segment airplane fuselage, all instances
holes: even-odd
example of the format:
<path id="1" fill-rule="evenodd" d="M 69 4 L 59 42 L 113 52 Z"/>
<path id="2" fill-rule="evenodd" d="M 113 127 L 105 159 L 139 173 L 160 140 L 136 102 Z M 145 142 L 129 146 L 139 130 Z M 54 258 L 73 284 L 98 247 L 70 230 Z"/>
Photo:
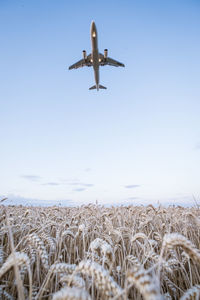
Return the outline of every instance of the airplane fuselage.
<path id="1" fill-rule="evenodd" d="M 97 90 L 99 90 L 99 55 L 98 46 L 97 31 L 96 26 L 94 20 L 91 25 L 91 37 L 92 49 L 92 53 L 91 53 L 93 65 L 95 81 Z"/>

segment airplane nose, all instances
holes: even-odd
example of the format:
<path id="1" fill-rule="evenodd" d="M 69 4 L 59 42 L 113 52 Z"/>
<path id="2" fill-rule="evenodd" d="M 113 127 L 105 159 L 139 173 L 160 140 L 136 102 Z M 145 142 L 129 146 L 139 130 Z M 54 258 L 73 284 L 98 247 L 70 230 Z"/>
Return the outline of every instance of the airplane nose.
<path id="1" fill-rule="evenodd" d="M 92 21 L 91 26 L 91 32 L 95 32 L 96 30 L 96 26 L 94 21 Z"/>

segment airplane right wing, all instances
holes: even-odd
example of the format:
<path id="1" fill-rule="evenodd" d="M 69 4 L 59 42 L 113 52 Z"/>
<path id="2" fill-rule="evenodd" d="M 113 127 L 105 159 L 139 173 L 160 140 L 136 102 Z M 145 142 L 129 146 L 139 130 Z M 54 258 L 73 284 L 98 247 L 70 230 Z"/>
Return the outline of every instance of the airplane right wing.
<path id="1" fill-rule="evenodd" d="M 69 67 L 69 70 L 74 69 L 80 68 L 86 66 L 92 66 L 91 55 L 92 54 L 88 55 L 86 59 L 82 59 L 77 62 Z"/>
<path id="2" fill-rule="evenodd" d="M 122 66 L 120 67 L 125 67 L 125 65 L 124 64 L 113 59 L 109 57 L 107 57 L 105 58 L 103 54 L 100 53 L 99 56 L 100 60 L 100 64 L 101 66 L 108 65 L 117 67 Z"/>
<path id="3" fill-rule="evenodd" d="M 106 58 L 105 66 L 106 64 L 109 65 L 117 67 L 122 66 L 120 67 L 125 67 L 125 65 L 124 64 L 113 59 L 109 57 Z"/>

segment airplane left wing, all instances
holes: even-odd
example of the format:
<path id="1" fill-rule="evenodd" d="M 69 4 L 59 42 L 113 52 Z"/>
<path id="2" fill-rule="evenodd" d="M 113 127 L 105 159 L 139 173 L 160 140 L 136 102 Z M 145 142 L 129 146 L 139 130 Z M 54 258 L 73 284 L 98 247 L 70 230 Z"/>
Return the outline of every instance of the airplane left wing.
<path id="1" fill-rule="evenodd" d="M 124 64 L 113 59 L 109 57 L 107 57 L 105 58 L 103 54 L 99 54 L 100 56 L 100 61 L 101 59 L 100 64 L 101 66 L 108 65 L 114 66 L 116 67 L 120 67 L 118 66 L 122 67 L 126 67 L 125 66 Z"/>
<path id="2" fill-rule="evenodd" d="M 82 59 L 80 60 L 74 64 L 69 67 L 69 70 L 74 69 L 75 69 L 85 66 L 85 64 L 84 59 Z"/>
<path id="3" fill-rule="evenodd" d="M 69 70 L 74 69 L 80 68 L 86 66 L 92 66 L 91 58 L 91 54 L 87 56 L 87 59 L 82 59 L 77 62 L 69 67 Z"/>

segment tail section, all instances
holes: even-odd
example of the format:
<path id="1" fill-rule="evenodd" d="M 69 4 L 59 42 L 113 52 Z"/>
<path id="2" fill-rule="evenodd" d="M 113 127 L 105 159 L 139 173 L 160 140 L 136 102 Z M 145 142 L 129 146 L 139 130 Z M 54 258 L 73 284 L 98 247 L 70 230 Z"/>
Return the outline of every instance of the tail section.
<path id="1" fill-rule="evenodd" d="M 89 88 L 89 90 L 98 89 L 96 90 L 103 89 L 107 89 L 107 88 L 101 85 L 98 86 L 96 85 L 93 86 Z"/>
<path id="2" fill-rule="evenodd" d="M 95 84 L 94 86 L 90 87 L 89 90 L 92 90 L 97 88 Z"/>
<path id="3" fill-rule="evenodd" d="M 99 89 L 107 89 L 107 88 L 101 85 L 99 85 Z"/>

